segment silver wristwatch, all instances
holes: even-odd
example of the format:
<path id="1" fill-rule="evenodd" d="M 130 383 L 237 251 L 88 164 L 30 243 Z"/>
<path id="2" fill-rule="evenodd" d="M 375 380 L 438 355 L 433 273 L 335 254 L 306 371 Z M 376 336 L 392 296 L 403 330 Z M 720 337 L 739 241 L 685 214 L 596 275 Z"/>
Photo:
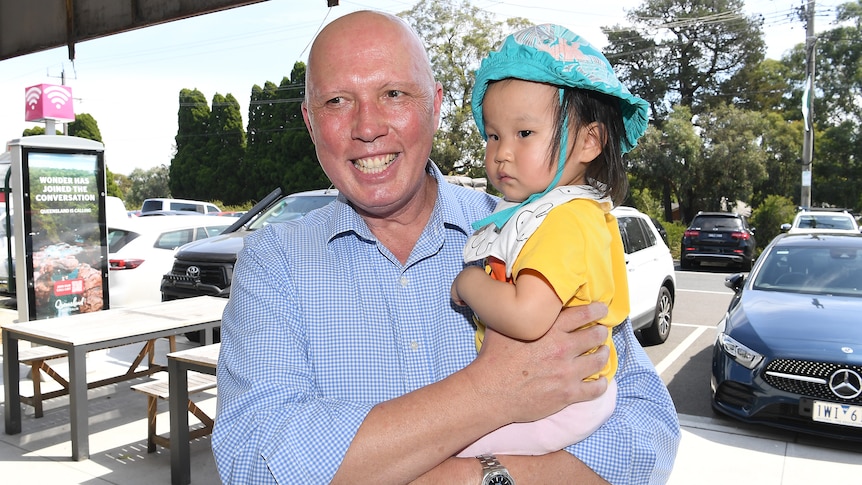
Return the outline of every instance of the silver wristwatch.
<path id="1" fill-rule="evenodd" d="M 483 470 L 483 475 L 481 485 L 515 485 L 515 481 L 511 476 L 506 468 L 500 464 L 496 457 L 492 454 L 484 454 L 476 457 L 481 463 Z"/>

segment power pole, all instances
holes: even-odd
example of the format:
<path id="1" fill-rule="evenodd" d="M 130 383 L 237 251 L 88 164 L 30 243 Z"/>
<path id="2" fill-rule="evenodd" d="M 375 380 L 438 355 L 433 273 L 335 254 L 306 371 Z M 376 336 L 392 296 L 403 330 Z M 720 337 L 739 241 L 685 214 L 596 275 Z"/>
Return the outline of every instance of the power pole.
<path id="1" fill-rule="evenodd" d="M 802 163 L 801 207 L 810 209 L 811 203 L 812 175 L 813 144 L 814 140 L 813 106 L 814 90 L 815 58 L 815 49 L 816 39 L 814 29 L 814 22 L 815 0 L 808 0 L 805 13 L 806 25 L 806 84 L 804 91 L 802 108 L 804 125 Z"/>

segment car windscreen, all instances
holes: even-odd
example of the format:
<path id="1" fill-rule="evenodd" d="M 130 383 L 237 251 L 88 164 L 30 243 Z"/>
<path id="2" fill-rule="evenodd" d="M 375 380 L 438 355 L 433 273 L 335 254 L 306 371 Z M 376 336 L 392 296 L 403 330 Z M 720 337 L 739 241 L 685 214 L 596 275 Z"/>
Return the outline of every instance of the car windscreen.
<path id="1" fill-rule="evenodd" d="M 819 215 L 817 216 L 800 216 L 798 226 L 800 228 L 834 229 L 845 230 L 854 230 L 853 223 L 849 217 L 835 216 L 825 216 Z"/>
<path id="2" fill-rule="evenodd" d="M 794 247 L 782 248 L 778 247 L 769 253 L 759 269 L 752 286 L 753 289 L 802 293 L 841 295 L 862 297 L 862 259 L 857 248 L 851 247 Z"/>
<path id="3" fill-rule="evenodd" d="M 331 195 L 309 196 L 289 196 L 280 200 L 257 218 L 249 225 L 249 230 L 255 230 L 272 223 L 285 222 L 300 218 L 312 210 L 322 207 L 335 199 L 337 196 L 333 194 Z"/>

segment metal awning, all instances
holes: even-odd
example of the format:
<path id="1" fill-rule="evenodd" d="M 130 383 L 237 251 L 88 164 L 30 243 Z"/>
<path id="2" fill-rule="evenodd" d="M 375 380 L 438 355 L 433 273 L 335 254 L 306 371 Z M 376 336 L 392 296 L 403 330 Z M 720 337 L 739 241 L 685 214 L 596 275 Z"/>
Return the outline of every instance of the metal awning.
<path id="1" fill-rule="evenodd" d="M 76 43 L 149 26 L 261 2 L 266 0 L 1 0 L 0 5 L 0 60 L 6 59 L 67 45 L 69 59 L 74 60 Z M 326 0 L 329 6 L 338 5 L 338 0 Z"/>

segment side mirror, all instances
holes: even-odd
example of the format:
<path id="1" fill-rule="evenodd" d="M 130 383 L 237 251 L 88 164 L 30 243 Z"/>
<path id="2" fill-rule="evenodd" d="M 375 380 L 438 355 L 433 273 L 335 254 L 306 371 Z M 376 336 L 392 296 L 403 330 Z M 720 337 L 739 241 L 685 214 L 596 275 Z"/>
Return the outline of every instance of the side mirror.
<path id="1" fill-rule="evenodd" d="M 725 286 L 731 289 L 737 294 L 742 288 L 744 280 L 744 273 L 736 273 L 726 277 L 725 280 Z"/>
<path id="2" fill-rule="evenodd" d="M 791 224 L 789 223 L 784 223 L 780 225 L 780 230 L 783 232 L 787 232 L 791 228 Z"/>

